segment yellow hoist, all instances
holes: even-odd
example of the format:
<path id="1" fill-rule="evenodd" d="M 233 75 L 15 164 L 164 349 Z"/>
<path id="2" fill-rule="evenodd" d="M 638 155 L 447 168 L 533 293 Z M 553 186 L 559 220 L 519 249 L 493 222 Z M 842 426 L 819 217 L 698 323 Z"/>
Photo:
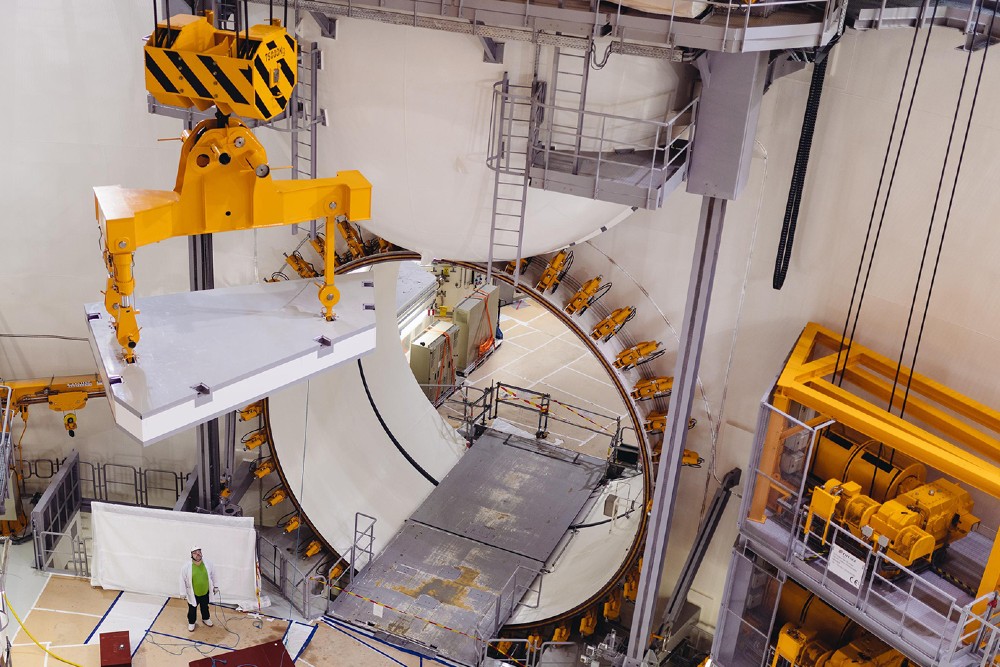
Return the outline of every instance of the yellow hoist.
<path id="1" fill-rule="evenodd" d="M 104 300 L 126 363 L 134 363 L 140 332 L 135 304 L 134 254 L 137 248 L 170 238 L 301 223 L 319 219 L 326 219 L 324 272 L 318 292 L 320 310 L 324 318 L 331 321 L 340 295 L 334 284 L 334 226 L 371 217 L 371 184 L 357 171 L 339 172 L 335 177 L 310 180 L 273 180 L 265 149 L 245 124 L 229 115 L 236 113 L 248 118 L 271 119 L 284 108 L 295 85 L 296 43 L 278 21 L 248 28 L 244 35 L 211 27 L 211 12 L 201 17 L 179 15 L 158 23 L 145 48 L 147 89 L 160 102 L 186 108 L 192 106 L 204 110 L 215 104 L 217 117 L 204 120 L 191 131 L 184 131 L 175 185 L 172 191 L 132 190 L 114 186 L 95 188 L 96 209 L 104 244 L 104 259 L 109 275 Z"/>

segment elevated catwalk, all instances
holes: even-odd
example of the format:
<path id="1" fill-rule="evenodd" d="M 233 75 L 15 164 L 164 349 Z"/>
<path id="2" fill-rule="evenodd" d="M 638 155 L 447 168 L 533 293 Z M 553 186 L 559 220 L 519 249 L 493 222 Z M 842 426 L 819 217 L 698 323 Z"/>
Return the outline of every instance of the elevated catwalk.
<path id="1" fill-rule="evenodd" d="M 537 597 L 531 584 L 568 530 L 583 511 L 604 476 L 606 462 L 527 439 L 488 430 L 462 458 L 404 524 L 400 532 L 331 605 L 333 616 L 384 631 L 428 648 L 448 658 L 468 664 L 477 663 L 482 646 L 479 640 L 488 640 L 507 622 L 518 603 L 532 604 Z"/>

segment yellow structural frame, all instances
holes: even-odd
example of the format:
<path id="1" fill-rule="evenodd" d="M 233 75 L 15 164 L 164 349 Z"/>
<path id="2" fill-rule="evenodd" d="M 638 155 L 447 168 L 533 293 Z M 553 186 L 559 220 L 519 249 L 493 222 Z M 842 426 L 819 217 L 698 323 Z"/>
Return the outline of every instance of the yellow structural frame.
<path id="1" fill-rule="evenodd" d="M 191 131 L 184 134 L 174 191 L 138 190 L 112 186 L 94 188 L 97 218 L 102 228 L 105 260 L 109 275 L 104 305 L 114 321 L 116 335 L 126 361 L 132 362 L 140 335 L 133 298 L 135 284 L 133 270 L 135 249 L 173 237 L 252 229 L 326 219 L 323 283 L 319 287 L 320 306 L 327 321 L 334 318 L 333 308 L 340 299 L 334 283 L 336 224 L 371 218 L 371 183 L 358 171 L 339 172 L 335 177 L 307 180 L 273 180 L 264 148 L 245 124 L 231 118 L 204 120 Z"/>
<path id="2" fill-rule="evenodd" d="M 908 381 L 910 386 L 904 419 L 886 409 L 892 390 L 892 381 L 897 371 L 896 362 L 857 343 L 844 343 L 839 362 L 844 374 L 842 387 L 833 381 L 842 337 L 816 323 L 808 323 L 798 339 L 777 382 L 771 404 L 778 411 L 788 413 L 794 401 L 813 410 L 820 416 L 810 422 L 810 428 L 834 420 L 932 467 L 944 474 L 1000 499 L 1000 413 L 906 367 L 900 368 L 893 408 L 899 410 Z M 779 419 L 771 419 L 767 425 L 759 470 L 776 478 L 783 438 L 789 435 Z M 977 597 L 996 589 L 1000 579 L 1000 544 L 999 540 L 994 543 Z M 759 478 L 750 505 L 749 519 L 762 521 L 768 497 L 775 490 L 774 485 Z M 854 387 L 873 396 L 883 404 L 878 405 L 846 388 Z"/>

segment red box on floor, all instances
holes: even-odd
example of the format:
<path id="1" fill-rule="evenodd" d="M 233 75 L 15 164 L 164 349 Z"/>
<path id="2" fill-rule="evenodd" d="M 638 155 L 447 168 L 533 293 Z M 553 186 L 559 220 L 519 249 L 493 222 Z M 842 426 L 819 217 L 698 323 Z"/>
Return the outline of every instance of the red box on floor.
<path id="1" fill-rule="evenodd" d="M 114 632 L 100 633 L 100 661 L 101 667 L 131 667 L 131 651 L 129 633 L 126 631 L 118 631 Z"/>
<path id="2" fill-rule="evenodd" d="M 229 667 L 238 666 L 242 664 L 254 665 L 258 667 L 292 667 L 294 663 L 280 640 L 248 647 L 230 652 L 214 655 L 216 665 L 222 660 L 226 660 Z M 212 667 L 213 661 L 211 657 L 207 657 L 189 662 L 189 667 Z"/>

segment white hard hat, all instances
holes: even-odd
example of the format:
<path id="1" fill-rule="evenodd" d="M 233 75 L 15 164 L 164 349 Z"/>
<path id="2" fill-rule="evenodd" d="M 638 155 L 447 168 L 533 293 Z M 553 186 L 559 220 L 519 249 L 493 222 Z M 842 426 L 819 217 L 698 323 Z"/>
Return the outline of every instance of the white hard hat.
<path id="1" fill-rule="evenodd" d="M 190 551 L 193 553 L 195 551 L 200 551 L 201 549 L 201 547 L 196 545 L 197 546 L 193 546 Z"/>

